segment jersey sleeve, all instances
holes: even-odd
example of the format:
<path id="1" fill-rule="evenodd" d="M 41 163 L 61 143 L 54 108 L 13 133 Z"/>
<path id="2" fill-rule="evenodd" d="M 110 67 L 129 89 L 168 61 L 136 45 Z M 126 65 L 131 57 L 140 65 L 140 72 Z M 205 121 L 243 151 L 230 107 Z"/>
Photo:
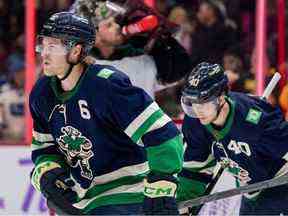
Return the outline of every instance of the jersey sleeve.
<path id="1" fill-rule="evenodd" d="M 150 169 L 153 173 L 160 174 L 172 174 L 177 173 L 182 169 L 183 155 L 183 145 L 182 138 L 179 131 L 171 120 L 150 97 L 145 91 L 132 85 L 127 76 L 127 79 L 115 79 L 111 81 L 109 89 L 110 91 L 109 97 L 110 97 L 112 113 L 116 123 L 135 144 L 142 146 L 146 149 L 147 158 Z"/>
<path id="2" fill-rule="evenodd" d="M 197 120 L 185 116 L 182 128 L 182 133 L 183 131 L 185 145 L 186 147 L 184 157 L 184 162 L 183 169 L 179 175 L 180 182 L 180 186 L 177 193 L 177 199 L 180 201 L 186 200 L 201 196 L 204 192 L 207 185 L 211 182 L 212 178 L 213 170 L 216 164 L 216 161 L 213 156 L 211 152 L 211 145 L 209 140 L 202 126 L 196 122 Z"/>
<path id="3" fill-rule="evenodd" d="M 49 128 L 47 127 L 48 123 L 45 121 L 45 117 L 41 115 L 40 105 L 39 102 L 30 96 L 29 102 L 29 106 L 33 121 L 33 134 L 31 148 L 32 153 L 31 154 L 32 160 L 35 166 L 32 172 L 31 178 L 32 184 L 36 189 L 40 191 L 40 179 L 43 174 L 48 171 L 55 168 L 60 167 L 65 168 L 64 157 L 59 153 L 57 148 L 55 144 L 55 140 L 51 134 Z"/>

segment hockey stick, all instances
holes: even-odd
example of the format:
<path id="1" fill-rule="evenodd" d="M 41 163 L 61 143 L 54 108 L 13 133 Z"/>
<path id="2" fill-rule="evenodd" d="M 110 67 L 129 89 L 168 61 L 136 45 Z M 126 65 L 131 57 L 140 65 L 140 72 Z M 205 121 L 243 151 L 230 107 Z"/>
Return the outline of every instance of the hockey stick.
<path id="1" fill-rule="evenodd" d="M 209 184 L 205 191 L 204 190 L 203 196 L 209 195 L 211 193 L 215 186 L 218 181 L 222 175 L 226 167 L 221 165 L 219 169 L 216 174 L 216 176 L 215 174 L 212 180 Z M 193 211 L 193 214 L 198 215 L 198 214 L 205 203 L 202 204 L 196 207 L 195 211 L 194 209 Z M 192 209 L 188 209 L 189 213 L 191 213 L 192 211 Z"/>
<path id="2" fill-rule="evenodd" d="M 261 95 L 261 99 L 266 100 L 267 100 L 270 95 L 281 77 L 280 73 L 276 72 L 273 76 L 272 78 L 265 89 L 262 96 Z M 218 181 L 222 175 L 223 172 L 227 166 L 223 165 L 222 165 L 206 189 L 203 195 L 203 197 L 208 195 L 211 193 L 215 186 Z M 202 203 L 195 209 L 193 213 L 197 215 L 198 214 L 205 203 Z M 226 154 L 225 148 L 224 151 Z M 227 154 L 226 155 L 227 157 Z"/>
<path id="3" fill-rule="evenodd" d="M 281 74 L 277 72 L 273 75 L 273 76 L 269 83 L 265 89 L 262 96 L 260 97 L 263 99 L 268 99 L 268 98 L 272 92 L 278 82 L 281 78 Z"/>
<path id="4" fill-rule="evenodd" d="M 187 201 L 182 202 L 177 206 L 180 208 L 191 207 L 200 205 L 205 203 L 222 199 L 242 194 L 270 188 L 283 185 L 288 184 L 288 174 L 286 174 L 279 177 L 264 181 L 256 183 L 249 185 L 242 186 L 237 188 L 224 191 L 204 196 Z"/>

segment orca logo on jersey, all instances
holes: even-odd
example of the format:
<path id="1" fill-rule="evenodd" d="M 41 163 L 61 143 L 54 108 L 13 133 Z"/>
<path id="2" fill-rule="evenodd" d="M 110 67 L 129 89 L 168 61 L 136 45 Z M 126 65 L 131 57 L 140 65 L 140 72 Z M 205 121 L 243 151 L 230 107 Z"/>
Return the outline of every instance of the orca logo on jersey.
<path id="1" fill-rule="evenodd" d="M 90 168 L 89 159 L 94 156 L 94 154 L 92 150 L 92 144 L 90 140 L 83 136 L 82 135 L 80 131 L 75 128 L 71 126 L 66 126 L 61 128 L 61 132 L 64 134 L 60 136 L 60 137 L 56 139 L 58 144 L 60 145 L 60 150 L 65 154 L 67 161 L 70 166 L 75 167 L 80 166 L 81 170 L 81 176 L 84 176 L 83 177 L 91 180 L 93 177 L 92 171 Z"/>
<path id="2" fill-rule="evenodd" d="M 223 165 L 228 166 L 228 172 L 232 174 L 237 180 L 238 184 L 242 185 L 246 185 L 251 179 L 249 175 L 249 172 L 243 168 L 236 162 L 229 158 L 227 158 L 221 157 L 220 162 L 220 164 L 225 164 Z"/>

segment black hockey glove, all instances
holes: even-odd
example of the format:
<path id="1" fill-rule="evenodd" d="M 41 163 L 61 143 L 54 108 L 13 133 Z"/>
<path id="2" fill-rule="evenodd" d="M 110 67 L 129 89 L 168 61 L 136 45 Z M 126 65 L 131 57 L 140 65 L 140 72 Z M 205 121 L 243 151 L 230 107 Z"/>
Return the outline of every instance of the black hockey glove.
<path id="1" fill-rule="evenodd" d="M 47 162 L 35 168 L 32 174 L 32 183 L 36 189 L 40 190 L 41 192 L 47 200 L 48 207 L 55 209 L 56 213 L 60 215 L 67 214 L 77 215 L 81 214 L 80 210 L 72 206 L 72 202 L 73 203 L 77 201 L 77 193 L 71 189 L 75 184 L 69 176 L 68 172 L 62 168 L 56 163 L 52 162 Z"/>
<path id="2" fill-rule="evenodd" d="M 174 177 L 169 175 L 165 176 L 154 175 L 150 173 L 144 183 L 144 196 L 145 194 L 143 209 L 145 215 L 179 215 L 175 197 L 177 186 L 177 179 Z"/>
<path id="3" fill-rule="evenodd" d="M 71 203 L 75 202 L 77 198 L 77 193 L 71 189 L 75 184 L 68 174 L 64 169 L 60 168 L 56 168 L 54 169 L 49 171 L 43 174 L 40 180 L 40 189 L 44 196 L 48 199 L 51 197 L 54 197 L 59 195 Z"/>

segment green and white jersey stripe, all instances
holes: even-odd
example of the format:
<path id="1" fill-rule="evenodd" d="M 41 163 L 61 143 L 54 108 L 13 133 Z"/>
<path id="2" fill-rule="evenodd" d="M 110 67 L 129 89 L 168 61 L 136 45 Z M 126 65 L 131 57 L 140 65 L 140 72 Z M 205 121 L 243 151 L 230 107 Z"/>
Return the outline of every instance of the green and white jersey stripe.
<path id="1" fill-rule="evenodd" d="M 150 132 L 154 130 L 158 129 L 164 126 L 169 122 L 172 120 L 165 114 L 162 116 L 154 122 L 151 126 L 146 132 Z"/>
<path id="2" fill-rule="evenodd" d="M 210 164 L 211 162 L 215 160 L 213 156 L 213 155 L 210 154 L 207 159 L 203 162 L 195 161 L 190 161 L 184 162 L 183 167 L 189 169 L 198 169 L 203 168 Z"/>
<path id="3" fill-rule="evenodd" d="M 153 102 L 139 115 L 131 122 L 125 130 L 125 132 L 135 143 L 139 144 L 141 137 L 146 133 L 160 128 L 167 124 L 167 123 L 171 121 L 171 120 L 159 107 L 156 102 Z"/>
<path id="4" fill-rule="evenodd" d="M 93 205 L 93 207 L 95 207 L 102 204 L 97 204 L 97 200 L 104 197 L 108 196 L 110 197 L 110 201 L 111 203 L 115 202 L 115 201 L 111 195 L 121 194 L 121 193 L 125 194 L 130 193 L 143 194 L 144 186 L 143 181 L 142 181 L 135 184 L 130 184 L 124 185 L 114 188 L 110 190 L 105 191 L 105 192 L 93 197 L 89 199 L 82 199 L 81 201 L 74 204 L 72 205 L 75 207 L 81 209 L 85 209 L 89 208 L 89 205 Z M 133 200 L 132 198 L 130 202 L 131 203 L 135 202 L 134 198 Z"/>
<path id="5" fill-rule="evenodd" d="M 54 139 L 52 135 L 51 134 L 36 132 L 38 131 L 33 130 L 32 134 L 34 139 L 39 142 L 54 142 Z"/>
<path id="6" fill-rule="evenodd" d="M 55 145 L 53 136 L 50 134 L 41 133 L 34 130 L 33 129 L 33 133 L 32 146 L 31 144 L 32 151 L 42 149 Z"/>
<path id="7" fill-rule="evenodd" d="M 52 146 L 56 144 L 52 143 L 48 143 L 42 142 L 44 143 L 38 142 L 33 139 L 32 142 L 32 146 L 31 144 L 32 151 L 33 151 L 46 148 Z"/>
<path id="8" fill-rule="evenodd" d="M 142 202 L 143 198 L 143 193 L 144 187 L 143 180 L 146 175 L 149 171 L 148 162 L 130 166 L 123 167 L 117 170 L 94 178 L 88 190 L 83 188 L 78 184 L 74 188 L 78 195 L 81 200 L 73 205 L 76 207 L 82 209 L 86 212 L 90 211 L 88 210 L 103 205 L 107 205 L 117 203 L 117 204 L 122 203 L 133 203 Z M 122 200 L 123 196 L 126 197 Z"/>

